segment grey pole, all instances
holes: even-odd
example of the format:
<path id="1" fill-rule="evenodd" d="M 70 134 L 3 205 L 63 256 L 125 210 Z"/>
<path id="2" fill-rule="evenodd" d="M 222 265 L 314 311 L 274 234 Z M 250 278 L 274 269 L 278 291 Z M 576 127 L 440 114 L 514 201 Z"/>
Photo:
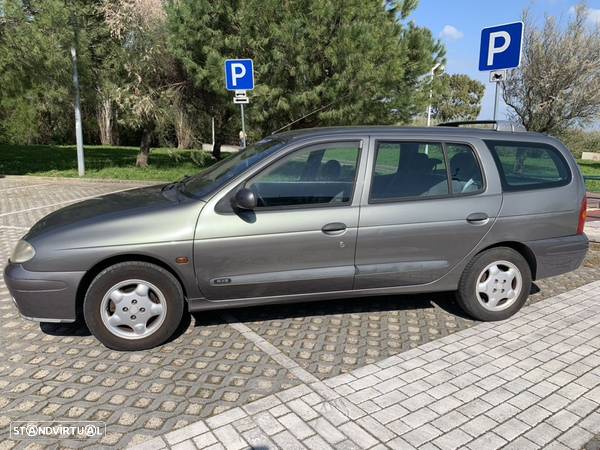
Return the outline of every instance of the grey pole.
<path id="1" fill-rule="evenodd" d="M 73 83 L 75 95 L 74 107 L 75 113 L 75 129 L 77 149 L 78 173 L 80 177 L 84 176 L 85 172 L 82 130 L 82 123 L 80 105 L 80 93 L 78 72 L 77 63 L 77 56 L 78 34 L 77 25 L 75 25 L 75 42 L 71 49 L 73 72 Z"/>
<path id="2" fill-rule="evenodd" d="M 499 96 L 498 82 L 495 82 L 495 98 L 494 103 L 493 120 L 495 121 L 497 117 L 497 112 Z"/>
<path id="3" fill-rule="evenodd" d="M 246 146 L 246 134 L 245 130 L 244 111 L 244 104 L 242 103 L 240 103 L 241 111 L 241 121 L 243 137 L 242 142 L 242 148 L 245 148 Z"/>
<path id="4" fill-rule="evenodd" d="M 212 137 L 212 145 L 214 149 L 215 139 L 215 122 L 214 115 L 211 119 L 211 123 Z"/>

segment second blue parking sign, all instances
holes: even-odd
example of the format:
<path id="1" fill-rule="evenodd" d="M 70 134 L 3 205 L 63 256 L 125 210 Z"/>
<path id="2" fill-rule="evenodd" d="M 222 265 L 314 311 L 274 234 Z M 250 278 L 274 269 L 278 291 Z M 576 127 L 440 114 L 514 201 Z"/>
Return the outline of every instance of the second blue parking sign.
<path id="1" fill-rule="evenodd" d="M 254 89 L 253 61 L 250 59 L 232 59 L 225 61 L 226 89 L 230 91 L 245 91 Z"/>
<path id="2" fill-rule="evenodd" d="M 486 71 L 514 68 L 520 66 L 522 40 L 524 27 L 523 22 L 516 22 L 482 29 L 479 64 L 479 70 Z"/>

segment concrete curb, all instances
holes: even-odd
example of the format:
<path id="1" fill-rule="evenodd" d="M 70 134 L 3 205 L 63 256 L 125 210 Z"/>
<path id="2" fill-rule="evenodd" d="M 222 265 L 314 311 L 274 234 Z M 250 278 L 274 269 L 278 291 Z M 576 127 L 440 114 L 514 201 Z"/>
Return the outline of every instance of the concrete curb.
<path id="1" fill-rule="evenodd" d="M 81 182 L 90 183 L 101 183 L 124 184 L 134 184 L 146 186 L 168 183 L 166 181 L 154 180 L 128 180 L 114 179 L 92 178 L 80 178 L 58 177 L 27 175 L 7 175 L 3 178 L 17 180 L 21 179 L 25 180 L 42 181 L 51 181 L 61 183 L 77 183 Z"/>
<path id="2" fill-rule="evenodd" d="M 585 231 L 586 234 L 590 242 L 599 243 L 600 243 L 600 221 L 588 221 L 590 222 L 586 222 Z"/>

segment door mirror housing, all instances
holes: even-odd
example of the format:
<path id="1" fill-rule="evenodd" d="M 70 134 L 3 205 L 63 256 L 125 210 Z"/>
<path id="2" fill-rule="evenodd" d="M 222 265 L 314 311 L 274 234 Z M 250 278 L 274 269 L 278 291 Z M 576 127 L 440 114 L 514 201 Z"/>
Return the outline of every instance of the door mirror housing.
<path id="1" fill-rule="evenodd" d="M 257 201 L 256 196 L 253 191 L 247 188 L 242 188 L 236 192 L 232 200 L 232 203 L 235 208 L 246 210 L 253 210 L 257 205 Z"/>

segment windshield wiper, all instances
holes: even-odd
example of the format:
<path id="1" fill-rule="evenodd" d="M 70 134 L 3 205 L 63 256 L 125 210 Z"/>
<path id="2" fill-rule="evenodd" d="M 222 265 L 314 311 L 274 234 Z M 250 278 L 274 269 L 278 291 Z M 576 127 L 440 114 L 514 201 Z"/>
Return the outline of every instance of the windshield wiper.
<path id="1" fill-rule="evenodd" d="M 177 182 L 172 182 L 167 184 L 166 184 L 161 188 L 161 192 L 172 189 L 175 186 Z"/>
<path id="2" fill-rule="evenodd" d="M 185 186 L 185 182 L 189 180 L 189 179 L 193 177 L 189 175 L 185 175 L 183 178 L 178 181 L 177 181 L 175 185 L 178 193 L 183 191 L 183 190 Z"/>
<path id="3" fill-rule="evenodd" d="M 172 188 L 177 186 L 178 190 L 181 188 L 178 188 L 189 179 L 192 177 L 190 175 L 186 175 L 179 180 L 169 183 L 165 185 L 161 188 L 161 192 L 172 189 Z"/>

